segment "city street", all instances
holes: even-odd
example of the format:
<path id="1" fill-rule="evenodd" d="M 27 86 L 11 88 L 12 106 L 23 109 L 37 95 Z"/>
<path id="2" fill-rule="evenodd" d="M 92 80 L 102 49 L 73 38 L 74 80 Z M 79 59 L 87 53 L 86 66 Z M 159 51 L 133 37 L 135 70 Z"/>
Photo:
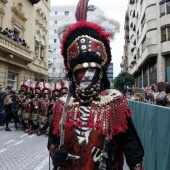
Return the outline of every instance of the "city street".
<path id="1" fill-rule="evenodd" d="M 4 127 L 0 127 L 0 170 L 49 170 L 49 159 L 47 147 L 47 136 L 44 135 L 38 136 L 35 134 L 30 135 L 21 131 L 21 129 L 17 130 L 15 129 L 13 124 L 11 124 L 10 127 L 12 131 L 7 133 L 4 129 Z M 52 170 L 52 163 L 50 159 L 50 170 Z M 129 170 L 125 164 L 124 169 L 125 170 Z"/>
<path id="2" fill-rule="evenodd" d="M 1 126 L 0 133 L 0 170 L 48 170 L 49 168 L 49 160 L 47 146 L 47 136 L 43 135 L 42 136 L 38 136 L 35 134 L 30 135 L 20 130 L 21 129 L 17 130 L 16 129 L 11 127 L 12 131 L 8 132 L 4 131 Z M 52 170 L 52 166 L 51 164 L 51 168 Z"/>

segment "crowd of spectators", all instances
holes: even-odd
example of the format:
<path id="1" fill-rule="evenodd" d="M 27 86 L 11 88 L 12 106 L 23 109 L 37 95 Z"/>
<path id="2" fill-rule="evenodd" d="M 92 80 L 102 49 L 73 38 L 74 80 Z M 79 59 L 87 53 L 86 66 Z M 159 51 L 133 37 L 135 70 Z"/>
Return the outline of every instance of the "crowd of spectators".
<path id="1" fill-rule="evenodd" d="M 159 82 L 149 87 L 147 86 L 142 88 L 138 88 L 134 87 L 128 89 L 126 93 L 124 93 L 127 99 L 132 100 L 154 104 L 163 106 L 170 107 L 170 83 L 168 82 Z"/>
<path id="2" fill-rule="evenodd" d="M 15 32 L 8 28 L 5 28 L 4 31 L 2 27 L 0 27 L 0 34 L 2 34 L 13 40 L 19 44 L 20 44 L 25 47 L 28 47 L 26 41 L 23 39 L 19 38 L 19 34 L 17 33 L 13 33 Z"/>

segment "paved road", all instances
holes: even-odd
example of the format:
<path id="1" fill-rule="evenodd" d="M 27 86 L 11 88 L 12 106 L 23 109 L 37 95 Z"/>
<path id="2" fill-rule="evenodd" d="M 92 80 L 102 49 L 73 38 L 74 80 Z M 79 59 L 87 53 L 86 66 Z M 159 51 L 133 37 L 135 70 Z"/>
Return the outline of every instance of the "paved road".
<path id="1" fill-rule="evenodd" d="M 47 136 L 44 135 L 38 136 L 35 134 L 29 135 L 20 130 L 15 129 L 13 123 L 10 128 L 13 130 L 9 132 L 4 131 L 4 127 L 0 127 L 0 170 L 49 170 L 49 159 L 47 147 L 46 148 L 47 142 Z M 125 170 L 129 170 L 125 164 L 124 169 Z M 50 169 L 52 170 L 52 164 L 50 164 Z"/>

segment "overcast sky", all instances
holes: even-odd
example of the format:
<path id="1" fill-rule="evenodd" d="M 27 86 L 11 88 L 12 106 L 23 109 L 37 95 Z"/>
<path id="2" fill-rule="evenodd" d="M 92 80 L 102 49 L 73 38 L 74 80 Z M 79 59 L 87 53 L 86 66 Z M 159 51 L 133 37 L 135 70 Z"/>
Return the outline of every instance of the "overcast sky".
<path id="1" fill-rule="evenodd" d="M 128 0 L 89 0 L 89 4 L 93 4 L 97 6 L 103 10 L 107 16 L 111 17 L 112 16 L 115 20 L 119 21 L 121 26 L 120 33 L 116 34 L 115 39 L 111 44 L 112 50 L 112 61 L 114 64 L 114 77 L 116 77 L 120 72 L 121 71 L 120 64 L 122 60 L 121 58 L 123 54 L 124 36 L 124 24 L 125 12 L 127 8 Z M 77 4 L 79 0 L 51 0 L 51 5 L 77 5 Z"/>

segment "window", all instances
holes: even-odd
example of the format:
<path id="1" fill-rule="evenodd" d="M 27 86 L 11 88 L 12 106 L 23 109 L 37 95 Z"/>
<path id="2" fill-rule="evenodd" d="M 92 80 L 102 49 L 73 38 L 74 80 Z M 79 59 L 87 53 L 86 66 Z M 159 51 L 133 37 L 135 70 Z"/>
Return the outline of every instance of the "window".
<path id="1" fill-rule="evenodd" d="M 13 33 L 14 31 L 14 35 L 18 40 L 20 36 L 20 28 L 19 28 L 16 26 L 14 26 L 14 30 Z"/>
<path id="2" fill-rule="evenodd" d="M 17 74 L 10 72 L 8 72 L 8 85 L 12 90 L 16 90 L 17 88 Z"/>
<path id="3" fill-rule="evenodd" d="M 146 37 L 145 37 L 142 43 L 142 51 L 143 53 L 146 48 Z"/>
<path id="4" fill-rule="evenodd" d="M 170 1 L 166 2 L 166 10 L 167 14 L 170 14 Z"/>
<path id="5" fill-rule="evenodd" d="M 56 68 L 53 68 L 53 72 L 56 72 Z"/>
<path id="6" fill-rule="evenodd" d="M 170 27 L 168 27 L 168 41 L 170 41 Z"/>
<path id="7" fill-rule="evenodd" d="M 144 15 L 141 22 L 141 29 L 142 31 L 146 20 L 145 15 L 144 13 Z"/>
<path id="8" fill-rule="evenodd" d="M 44 55 L 45 49 L 44 51 L 45 43 L 44 39 L 41 39 L 41 44 L 40 53 L 40 57 L 43 61 L 44 59 Z"/>
<path id="9" fill-rule="evenodd" d="M 162 42 L 165 42 L 166 40 L 166 28 L 165 28 L 161 30 L 162 38 Z"/>
<path id="10" fill-rule="evenodd" d="M 57 21 L 55 21 L 55 24 L 57 24 Z"/>
<path id="11" fill-rule="evenodd" d="M 141 58 L 140 57 L 140 52 L 138 48 L 137 53 L 137 59 Z"/>
<path id="12" fill-rule="evenodd" d="M 57 13 L 59 12 L 55 12 L 55 15 L 59 14 Z"/>
<path id="13" fill-rule="evenodd" d="M 58 40 L 54 39 L 54 43 L 58 42 L 56 41 Z"/>
<path id="14" fill-rule="evenodd" d="M 65 16 L 68 16 L 69 15 L 69 11 L 65 11 Z"/>
<path id="15" fill-rule="evenodd" d="M 137 33 L 137 42 L 139 39 L 139 30 Z"/>
<path id="16" fill-rule="evenodd" d="M 40 39 L 38 34 L 36 34 L 35 39 L 35 55 L 38 59 L 39 53 L 39 49 Z"/>
<path id="17" fill-rule="evenodd" d="M 41 43 L 40 56 L 40 57 L 43 61 L 44 59 L 44 47 Z"/>
<path id="18" fill-rule="evenodd" d="M 53 62 L 56 62 L 56 58 L 53 58 Z"/>
<path id="19" fill-rule="evenodd" d="M 161 16 L 165 15 L 165 3 L 164 3 L 160 5 L 160 14 Z"/>
<path id="20" fill-rule="evenodd" d="M 161 3 L 160 6 L 160 16 L 164 16 L 166 14 L 170 14 L 170 1 L 166 1 L 168 2 Z"/>
<path id="21" fill-rule="evenodd" d="M 37 58 L 39 55 L 39 43 L 36 39 L 35 44 L 35 54 Z"/>

